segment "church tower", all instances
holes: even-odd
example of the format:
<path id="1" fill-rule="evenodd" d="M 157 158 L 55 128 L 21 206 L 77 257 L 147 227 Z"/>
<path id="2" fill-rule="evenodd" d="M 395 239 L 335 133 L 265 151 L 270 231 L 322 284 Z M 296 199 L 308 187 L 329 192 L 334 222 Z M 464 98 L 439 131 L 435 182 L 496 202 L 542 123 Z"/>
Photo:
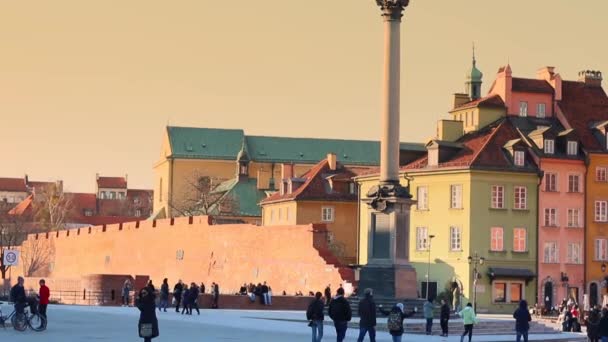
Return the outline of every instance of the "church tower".
<path id="1" fill-rule="evenodd" d="M 467 93 L 472 101 L 481 98 L 481 88 L 483 73 L 476 67 L 475 50 L 473 45 L 472 66 L 466 76 L 465 88 Z"/>

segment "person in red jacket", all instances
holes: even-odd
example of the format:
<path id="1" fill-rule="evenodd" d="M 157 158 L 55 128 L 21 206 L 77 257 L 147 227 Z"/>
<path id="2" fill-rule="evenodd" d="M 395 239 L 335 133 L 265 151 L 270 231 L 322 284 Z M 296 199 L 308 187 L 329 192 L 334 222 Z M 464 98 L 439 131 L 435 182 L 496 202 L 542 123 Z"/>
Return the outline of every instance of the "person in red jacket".
<path id="1" fill-rule="evenodd" d="M 39 294 L 40 299 L 39 306 L 39 314 L 47 320 L 46 310 L 49 303 L 50 292 L 49 288 L 45 285 L 45 281 L 46 280 L 42 279 L 39 282 L 40 287 Z"/>

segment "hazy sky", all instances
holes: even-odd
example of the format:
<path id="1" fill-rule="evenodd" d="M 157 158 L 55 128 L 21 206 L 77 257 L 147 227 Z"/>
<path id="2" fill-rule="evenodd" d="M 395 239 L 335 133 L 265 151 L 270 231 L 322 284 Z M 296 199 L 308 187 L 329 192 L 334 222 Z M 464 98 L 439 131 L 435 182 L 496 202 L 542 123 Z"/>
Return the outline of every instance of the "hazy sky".
<path id="1" fill-rule="evenodd" d="M 110 176 L 128 173 L 132 187 L 152 187 L 152 166 L 158 159 L 162 132 L 166 124 L 203 127 L 244 128 L 247 134 L 365 139 L 378 139 L 382 60 L 382 21 L 375 0 L 259 0 L 255 1 L 193 0 L 76 0 L 28 1 L 0 0 L 0 146 L 2 153 L 0 176 L 21 176 L 25 173 L 36 179 L 63 179 L 69 191 L 93 191 L 95 172 Z M 434 134 L 435 122 L 446 115 L 452 93 L 463 90 L 464 75 L 471 61 L 471 44 L 475 40 L 479 68 L 484 72 L 483 92 L 487 91 L 499 66 L 509 61 L 515 75 L 532 78 L 539 67 L 553 64 L 565 79 L 576 79 L 579 69 L 598 69 L 608 72 L 608 47 L 605 36 L 608 1 L 526 0 L 411 0 L 405 14 L 402 38 L 402 141 L 420 141 Z"/>

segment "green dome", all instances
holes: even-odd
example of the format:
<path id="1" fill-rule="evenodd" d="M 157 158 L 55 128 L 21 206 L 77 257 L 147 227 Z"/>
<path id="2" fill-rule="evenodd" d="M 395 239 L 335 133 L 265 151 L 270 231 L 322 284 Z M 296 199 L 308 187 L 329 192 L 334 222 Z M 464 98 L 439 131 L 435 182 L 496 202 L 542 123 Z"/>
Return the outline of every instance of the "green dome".
<path id="1" fill-rule="evenodd" d="M 476 81 L 481 81 L 483 76 L 483 74 L 480 70 L 476 68 L 475 63 L 473 63 L 473 64 L 466 76 L 467 80 Z"/>

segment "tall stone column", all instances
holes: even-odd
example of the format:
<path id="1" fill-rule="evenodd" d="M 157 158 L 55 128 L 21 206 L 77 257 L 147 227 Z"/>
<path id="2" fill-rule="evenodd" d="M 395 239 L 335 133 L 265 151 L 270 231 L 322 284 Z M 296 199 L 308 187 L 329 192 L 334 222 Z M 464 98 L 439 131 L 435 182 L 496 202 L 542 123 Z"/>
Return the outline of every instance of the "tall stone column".
<path id="1" fill-rule="evenodd" d="M 399 132 L 400 110 L 400 24 L 403 11 L 410 0 L 375 0 L 381 9 L 384 22 L 384 63 L 382 123 L 380 176 L 379 184 L 371 189 L 364 200 L 368 205 L 368 222 L 367 233 L 368 241 L 367 256 L 368 263 L 360 271 L 359 289 L 373 288 L 377 297 L 406 299 L 404 298 L 417 298 L 416 272 L 409 262 L 409 239 L 410 207 L 414 203 L 409 192 L 409 186 L 402 187 L 399 180 L 399 165 L 400 143 Z"/>

